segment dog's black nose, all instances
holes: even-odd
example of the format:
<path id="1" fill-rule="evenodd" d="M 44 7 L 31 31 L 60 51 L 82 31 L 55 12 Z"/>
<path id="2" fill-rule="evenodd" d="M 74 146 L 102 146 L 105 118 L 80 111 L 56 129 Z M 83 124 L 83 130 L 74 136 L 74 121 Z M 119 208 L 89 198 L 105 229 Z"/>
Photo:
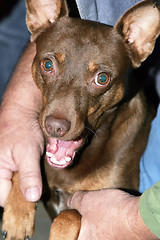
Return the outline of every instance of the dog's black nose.
<path id="1" fill-rule="evenodd" d="M 65 119 L 61 119 L 57 118 L 52 115 L 50 115 L 46 117 L 45 122 L 45 126 L 47 133 L 54 137 L 62 137 L 70 130 L 71 122 L 69 122 L 69 121 Z"/>

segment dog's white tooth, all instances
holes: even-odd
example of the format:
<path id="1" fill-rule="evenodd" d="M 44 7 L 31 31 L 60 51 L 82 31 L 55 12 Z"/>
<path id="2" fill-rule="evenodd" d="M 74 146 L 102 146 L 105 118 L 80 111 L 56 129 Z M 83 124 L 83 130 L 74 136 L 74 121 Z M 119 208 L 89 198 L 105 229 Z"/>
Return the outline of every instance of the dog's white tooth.
<path id="1" fill-rule="evenodd" d="M 66 164 L 66 160 L 64 159 L 63 159 L 59 161 L 56 161 L 58 160 L 54 157 L 51 157 L 50 160 L 51 162 L 57 165 L 62 165 Z"/>
<path id="2" fill-rule="evenodd" d="M 59 161 L 56 160 L 56 161 L 53 162 L 58 165 L 62 165 L 66 164 L 66 161 L 63 159 Z"/>
<path id="3" fill-rule="evenodd" d="M 46 152 L 46 154 L 48 157 L 52 157 L 54 155 L 50 152 Z"/>
<path id="4" fill-rule="evenodd" d="M 69 162 L 71 161 L 71 157 L 67 157 L 66 155 L 65 159 L 68 163 Z"/>
<path id="5" fill-rule="evenodd" d="M 64 159 L 62 159 L 59 164 L 62 165 L 66 164 L 66 160 Z"/>
<path id="6" fill-rule="evenodd" d="M 52 156 L 50 159 L 51 162 L 53 163 L 57 163 L 57 162 L 56 158 Z"/>

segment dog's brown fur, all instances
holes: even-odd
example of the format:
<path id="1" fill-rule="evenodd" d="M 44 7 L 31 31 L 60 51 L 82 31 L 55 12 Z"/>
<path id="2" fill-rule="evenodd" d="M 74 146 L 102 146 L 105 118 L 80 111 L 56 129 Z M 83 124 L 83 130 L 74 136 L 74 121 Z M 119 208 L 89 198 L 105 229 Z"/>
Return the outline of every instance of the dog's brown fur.
<path id="1" fill-rule="evenodd" d="M 33 76 L 35 82 L 42 92 L 43 98 L 43 106 L 40 116 L 40 123 L 46 139 L 56 137 L 63 141 L 73 141 L 83 138 L 83 145 L 77 154 L 74 164 L 70 167 L 59 170 L 52 168 L 45 159 L 45 167 L 47 179 L 50 190 L 51 200 L 47 204 L 48 208 L 55 203 L 49 214 L 53 217 L 55 213 L 67 208 L 66 203 L 69 196 L 78 190 L 93 190 L 111 187 L 132 190 L 138 190 L 139 178 L 139 159 L 145 148 L 150 127 L 152 115 L 149 107 L 142 92 L 137 93 L 128 87 L 130 69 L 140 66 L 141 62 L 145 60 L 154 48 L 154 43 L 160 31 L 160 15 L 158 9 L 148 0 L 139 4 L 124 14 L 113 28 L 102 24 L 78 19 L 72 19 L 67 16 L 68 12 L 65 2 L 52 0 L 45 1 L 46 7 L 41 7 L 41 0 L 36 1 L 27 0 L 27 23 L 32 35 L 32 39 L 37 43 L 37 53 L 33 65 Z M 55 219 L 49 240 L 68 239 L 77 239 L 80 226 L 80 216 L 76 211 L 68 210 L 63 212 Z M 5 207 L 3 223 L 3 230 L 7 230 L 9 234 L 7 238 L 22 239 L 27 235 L 31 235 L 31 231 L 26 229 L 25 224 L 18 225 L 18 218 L 24 219 L 25 212 L 21 210 L 11 210 L 15 200 L 13 189 L 12 193 L 9 197 Z M 106 72 L 110 78 L 106 86 L 98 86 L 94 78 L 101 72 Z M 55 71 L 47 73 L 42 70 L 42 61 L 47 58 L 52 59 Z M 47 2 L 57 11 L 53 11 L 53 16 L 48 18 L 47 13 Z M 34 215 L 34 204 L 31 204 L 32 220 L 29 224 L 32 230 Z M 21 205 L 25 210 L 27 202 L 20 199 L 20 204 L 16 204 L 17 208 Z M 55 132 L 55 126 L 58 122 L 61 126 L 61 132 Z M 14 226 L 10 226 L 8 222 L 11 216 L 15 222 Z M 23 230 L 24 236 L 18 234 Z M 17 233 L 11 228 L 18 229 Z M 41 16 L 43 21 L 38 21 Z M 20 211 L 21 216 L 16 213 Z"/>

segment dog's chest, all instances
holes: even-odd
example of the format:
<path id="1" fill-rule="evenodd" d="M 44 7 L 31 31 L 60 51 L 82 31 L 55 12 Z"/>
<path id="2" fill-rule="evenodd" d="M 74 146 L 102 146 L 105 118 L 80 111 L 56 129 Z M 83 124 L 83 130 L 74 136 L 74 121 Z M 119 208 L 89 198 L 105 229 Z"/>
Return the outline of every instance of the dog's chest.
<path id="1" fill-rule="evenodd" d="M 65 192 L 61 189 L 60 188 L 56 188 L 52 191 L 51 196 L 52 194 L 52 206 L 57 216 L 62 210 L 67 209 L 67 202 L 70 195 L 71 194 L 69 194 Z"/>

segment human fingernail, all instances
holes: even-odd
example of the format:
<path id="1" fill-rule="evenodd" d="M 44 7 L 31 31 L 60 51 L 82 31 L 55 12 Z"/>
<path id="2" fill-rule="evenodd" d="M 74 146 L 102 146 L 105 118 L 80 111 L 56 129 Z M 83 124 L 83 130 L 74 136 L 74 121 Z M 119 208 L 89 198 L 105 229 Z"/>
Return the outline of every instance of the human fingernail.
<path id="1" fill-rule="evenodd" d="M 27 200 L 31 202 L 35 202 L 39 200 L 40 198 L 40 193 L 39 188 L 35 187 L 33 187 L 28 189 L 27 188 L 25 195 Z"/>

